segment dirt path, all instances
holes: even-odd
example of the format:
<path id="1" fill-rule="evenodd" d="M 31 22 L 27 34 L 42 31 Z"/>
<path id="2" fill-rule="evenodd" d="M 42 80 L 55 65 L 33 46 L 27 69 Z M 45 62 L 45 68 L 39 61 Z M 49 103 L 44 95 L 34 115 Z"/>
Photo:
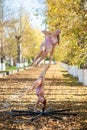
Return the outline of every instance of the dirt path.
<path id="1" fill-rule="evenodd" d="M 61 109 L 70 108 L 72 111 L 77 113 L 77 116 L 74 117 L 72 116 L 64 118 L 62 121 L 51 119 L 53 118 L 47 117 L 42 117 L 34 122 L 33 121 L 30 125 L 22 122 L 23 123 L 14 123 L 10 121 L 15 120 L 19 118 L 19 117 L 15 117 L 14 119 L 7 114 L 6 115 L 5 111 L 9 111 L 12 109 L 28 109 L 28 107 L 32 107 L 32 109 L 37 98 L 35 94 L 35 90 L 32 92 L 30 92 L 21 99 L 17 100 L 14 98 L 13 97 L 21 92 L 23 92 L 26 88 L 26 86 L 31 85 L 35 80 L 38 76 L 40 72 L 42 69 L 42 67 L 36 68 L 30 68 L 26 70 L 24 70 L 16 74 L 4 77 L 5 78 L 0 78 L 0 115 L 1 113 L 0 120 L 0 130 L 86 130 L 87 128 L 87 87 L 81 85 L 83 84 L 79 83 L 78 83 L 77 79 L 71 76 L 64 70 L 60 66 L 60 64 L 56 64 L 51 66 L 46 75 L 45 86 L 45 96 L 47 100 L 47 108 L 53 108 L 54 110 L 59 109 Z M 22 118 L 27 119 L 31 117 L 20 117 L 20 120 Z M 40 108 L 42 106 L 39 106 L 39 110 Z"/>

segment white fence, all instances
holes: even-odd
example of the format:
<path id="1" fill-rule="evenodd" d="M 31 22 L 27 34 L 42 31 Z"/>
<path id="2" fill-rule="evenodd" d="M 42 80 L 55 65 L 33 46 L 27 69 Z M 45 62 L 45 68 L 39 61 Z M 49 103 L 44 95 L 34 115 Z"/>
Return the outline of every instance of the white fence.
<path id="1" fill-rule="evenodd" d="M 6 63 L 0 63 L 0 71 L 4 71 L 6 69 L 5 64 Z"/>
<path id="2" fill-rule="evenodd" d="M 84 86 L 87 86 L 87 69 L 80 69 L 76 66 L 66 65 L 68 64 L 62 63 L 61 62 L 62 67 L 67 71 L 68 71 L 68 73 L 74 77 L 77 77 L 79 82 L 82 82 Z"/>

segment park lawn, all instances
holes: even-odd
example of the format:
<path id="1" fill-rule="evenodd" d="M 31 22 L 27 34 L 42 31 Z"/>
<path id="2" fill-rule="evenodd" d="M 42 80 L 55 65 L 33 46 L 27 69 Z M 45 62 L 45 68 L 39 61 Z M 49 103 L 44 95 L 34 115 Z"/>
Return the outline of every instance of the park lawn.
<path id="1" fill-rule="evenodd" d="M 15 100 L 15 95 L 17 95 L 21 92 L 23 92 L 26 90 L 26 86 L 32 84 L 38 76 L 40 72 L 42 69 L 42 67 L 40 67 L 36 68 L 32 67 L 28 69 L 13 75 L 10 75 L 3 78 L 0 78 L 0 90 L 1 88 L 0 95 L 0 114 L 1 112 L 2 116 L 0 116 L 0 129 L 3 130 L 50 130 L 86 130 L 87 128 L 87 87 L 78 82 L 77 78 L 74 78 L 67 73 L 64 69 L 60 67 L 60 64 L 55 64 L 50 67 L 46 75 L 45 84 L 45 96 L 47 100 L 47 108 L 51 108 L 54 110 L 56 110 L 70 108 L 71 111 L 76 113 L 77 114 L 76 116 L 64 117 L 63 116 L 63 120 L 56 120 L 52 118 L 48 117 L 43 117 L 43 116 L 38 119 L 30 124 L 26 123 L 15 123 L 12 121 L 21 120 L 26 120 L 30 119 L 30 116 L 24 117 L 25 116 L 19 117 L 14 117 L 14 118 L 5 113 L 5 111 L 9 111 L 13 109 L 24 109 L 33 108 L 34 105 L 37 98 L 35 94 L 35 90 L 32 92 L 27 93 L 24 97 L 18 100 Z M 39 110 L 41 107 L 42 106 L 39 106 Z"/>
<path id="2" fill-rule="evenodd" d="M 7 72 L 8 71 L 15 70 L 18 68 L 15 66 L 10 66 L 6 67 Z"/>

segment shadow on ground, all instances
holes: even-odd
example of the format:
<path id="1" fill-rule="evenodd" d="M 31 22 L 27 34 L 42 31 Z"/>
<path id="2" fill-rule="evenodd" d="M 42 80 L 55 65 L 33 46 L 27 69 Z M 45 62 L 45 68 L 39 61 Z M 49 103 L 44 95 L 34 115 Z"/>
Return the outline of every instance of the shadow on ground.
<path id="1" fill-rule="evenodd" d="M 58 120 L 48 117 L 50 116 L 46 117 L 43 116 L 34 121 L 30 124 L 28 124 L 28 122 L 31 117 L 29 116 L 13 117 L 8 114 L 8 113 L 6 115 L 6 111 L 1 111 L 0 112 L 0 130 L 24 130 L 28 129 L 33 130 L 38 130 L 36 129 L 40 130 L 43 129 L 52 130 L 56 129 L 54 130 L 86 130 L 87 128 L 87 102 L 78 102 L 74 101 L 76 102 L 64 101 L 60 101 L 62 102 L 48 102 L 47 107 L 48 108 L 55 110 L 57 110 L 69 108 L 71 112 L 73 112 L 77 114 L 76 116 L 71 116 L 67 117 L 67 116 L 62 119 L 64 120 Z M 27 107 L 33 108 L 34 104 L 29 104 L 28 106 L 27 104 L 25 108 L 29 108 Z M 15 121 L 20 121 L 18 120 L 22 121 L 21 123 L 17 122 L 15 124 Z M 23 123 L 23 121 L 25 121 L 26 119 L 27 123 Z M 7 113 L 8 112 L 10 111 L 7 111 Z M 60 114 L 59 116 L 61 116 Z"/>
<path id="2" fill-rule="evenodd" d="M 57 120 L 50 117 L 45 117 L 43 116 L 39 118 L 30 124 L 23 122 L 19 123 L 19 120 L 23 121 L 27 121 L 32 117 L 28 116 L 21 116 L 13 117 L 9 114 L 10 110 L 14 108 L 14 105 L 16 109 L 24 109 L 33 108 L 34 106 L 34 102 L 30 103 L 29 97 L 26 97 L 22 100 L 23 106 L 20 105 L 20 102 L 16 101 L 14 102 L 12 101 L 13 106 L 10 106 L 10 108 L 0 109 L 0 130 L 86 130 L 87 128 L 87 101 L 86 103 L 87 90 L 85 86 L 82 86 L 82 83 L 79 83 L 77 79 L 71 76 L 65 71 L 56 69 L 59 66 L 53 66 L 52 70 L 49 71 L 45 81 L 45 86 L 46 86 L 45 90 L 49 92 L 49 101 L 47 97 L 47 109 L 49 108 L 54 110 L 65 109 L 69 108 L 71 112 L 74 112 L 78 114 L 75 116 L 68 116 L 70 117 L 64 116 L 63 120 Z M 17 75 L 13 75 L 12 77 L 0 78 L 0 84 L 3 85 L 1 89 L 5 94 L 5 95 L 0 95 L 3 100 L 3 102 L 0 102 L 0 108 L 2 107 L 2 103 L 5 102 L 4 97 L 5 96 L 6 97 L 6 94 L 13 92 L 13 90 L 17 91 L 18 90 L 14 88 L 17 86 L 17 88 L 21 89 L 22 86 L 25 85 L 26 82 L 32 82 L 36 80 L 38 74 L 38 70 L 36 68 L 35 71 L 33 69 L 31 70 L 27 71 Z M 32 99 L 30 100 L 34 100 L 34 93 L 32 93 Z M 54 100 L 51 100 L 52 98 L 53 95 Z M 56 72 L 58 71 L 62 72 L 60 73 Z M 17 103 L 17 106 L 15 106 L 15 103 Z M 17 83 L 16 85 L 13 83 Z M 41 108 L 41 106 L 38 107 Z M 55 69 L 55 74 L 54 72 Z M 5 89 L 6 86 L 6 91 Z M 29 72 L 29 76 L 28 74 Z M 62 74 L 62 78 L 61 76 Z M 11 87 L 10 85 L 11 83 Z M 58 98 L 58 102 L 57 100 Z"/>

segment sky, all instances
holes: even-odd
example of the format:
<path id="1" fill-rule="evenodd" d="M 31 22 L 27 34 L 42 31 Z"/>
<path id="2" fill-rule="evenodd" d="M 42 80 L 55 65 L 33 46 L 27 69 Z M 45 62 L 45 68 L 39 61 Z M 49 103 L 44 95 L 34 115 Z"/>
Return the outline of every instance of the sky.
<path id="1" fill-rule="evenodd" d="M 7 0 L 9 3 L 10 6 L 11 4 L 11 7 L 9 7 L 13 9 L 11 10 L 15 10 L 14 11 L 20 8 L 21 6 L 22 8 L 29 16 L 30 17 L 30 21 L 33 27 L 36 28 L 40 29 L 41 30 L 45 29 L 45 24 L 46 23 L 42 24 L 45 19 L 45 16 L 44 18 L 43 13 L 46 9 L 46 7 L 45 0 Z M 37 15 L 37 12 L 39 12 L 39 15 Z M 11 3 L 10 5 L 10 1 Z"/>
<path id="2" fill-rule="evenodd" d="M 45 28 L 45 25 L 42 26 L 42 22 L 45 18 L 43 15 L 43 11 L 45 11 L 45 3 L 44 5 L 45 0 L 22 0 L 24 1 L 23 4 L 24 2 L 24 7 L 27 13 L 28 12 L 29 13 L 31 20 L 32 25 L 35 27 L 39 28 L 40 29 Z M 41 13 L 39 14 L 41 15 L 37 15 L 37 12 Z"/>

